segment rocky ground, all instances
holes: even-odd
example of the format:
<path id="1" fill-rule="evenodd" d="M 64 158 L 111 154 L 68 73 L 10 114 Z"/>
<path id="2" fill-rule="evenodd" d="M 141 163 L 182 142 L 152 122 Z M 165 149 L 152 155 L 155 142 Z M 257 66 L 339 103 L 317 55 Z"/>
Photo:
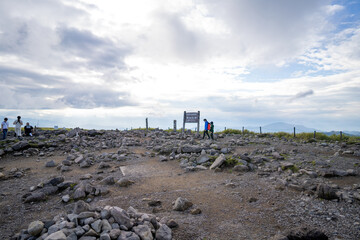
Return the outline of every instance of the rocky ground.
<path id="1" fill-rule="evenodd" d="M 215 141 L 204 140 L 193 134 L 174 133 L 158 130 L 146 133 L 140 130 L 126 131 L 88 131 L 76 129 L 72 130 L 39 131 L 36 136 L 19 140 L 10 136 L 8 140 L 0 142 L 0 236 L 4 239 L 175 239 L 181 240 L 197 239 L 360 239 L 360 144 L 352 143 L 308 141 L 280 139 L 267 135 L 218 135 Z"/>

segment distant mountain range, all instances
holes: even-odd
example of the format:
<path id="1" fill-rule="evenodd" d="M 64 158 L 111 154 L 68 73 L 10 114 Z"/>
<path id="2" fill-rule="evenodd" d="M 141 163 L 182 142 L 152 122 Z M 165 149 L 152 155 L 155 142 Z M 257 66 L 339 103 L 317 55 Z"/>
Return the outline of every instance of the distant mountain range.
<path id="1" fill-rule="evenodd" d="M 339 134 L 339 131 L 335 131 L 325 132 L 321 130 L 316 129 L 307 127 L 302 125 L 295 125 L 287 123 L 281 122 L 277 122 L 275 123 L 269 124 L 262 127 L 262 131 L 263 133 L 270 132 L 284 132 L 293 133 L 295 126 L 295 129 L 296 133 L 307 132 L 315 132 L 313 131 L 321 132 L 327 135 Z M 343 133 L 344 134 L 351 136 L 360 136 L 360 131 L 348 131 L 344 130 Z M 251 129 L 253 128 L 248 128 Z"/>
<path id="2" fill-rule="evenodd" d="M 309 128 L 302 125 L 294 125 L 286 123 L 280 122 L 276 122 L 278 123 L 274 123 L 266 125 L 263 128 L 262 126 L 262 131 L 265 132 L 287 132 L 292 133 L 294 130 L 294 126 L 296 131 L 296 132 L 300 133 L 301 132 L 313 132 L 317 130 L 313 128 Z"/>

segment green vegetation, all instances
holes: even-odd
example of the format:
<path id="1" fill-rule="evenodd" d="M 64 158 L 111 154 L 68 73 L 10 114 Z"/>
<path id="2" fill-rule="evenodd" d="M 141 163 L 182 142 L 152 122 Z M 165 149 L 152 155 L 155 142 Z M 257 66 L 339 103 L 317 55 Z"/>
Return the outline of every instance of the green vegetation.
<path id="1" fill-rule="evenodd" d="M 227 168 L 228 166 L 230 167 L 235 166 L 238 162 L 237 160 L 231 157 L 227 157 L 224 163 L 224 164 Z"/>
<path id="2" fill-rule="evenodd" d="M 136 130 L 141 130 L 146 131 L 146 128 L 133 128 L 128 130 L 131 130 L 129 131 Z M 148 128 L 148 131 L 152 131 L 156 130 L 156 128 Z M 169 130 L 164 130 L 167 131 Z"/>
<path id="3" fill-rule="evenodd" d="M 288 169 L 292 171 L 293 173 L 297 173 L 299 170 L 299 168 L 295 165 L 291 167 L 287 167 L 283 166 L 280 168 L 284 171 Z"/>
<path id="4" fill-rule="evenodd" d="M 240 162 L 236 159 L 231 156 L 228 157 L 227 156 L 225 161 L 224 164 L 225 167 L 233 167 L 237 165 L 242 165 L 244 164 Z"/>
<path id="5" fill-rule="evenodd" d="M 219 132 L 215 132 L 218 134 L 242 134 L 252 135 L 260 137 L 273 137 L 290 139 L 297 140 L 301 140 L 309 142 L 313 142 L 321 140 L 322 141 L 327 141 L 331 142 L 340 141 L 346 142 L 349 144 L 359 143 L 360 141 L 360 137 L 353 136 L 349 136 L 343 133 L 342 135 L 342 139 L 340 138 L 340 134 L 334 134 L 330 136 L 327 135 L 323 133 L 319 132 L 316 133 L 316 137 L 314 140 L 314 133 L 297 133 L 295 137 L 294 137 L 293 133 L 282 132 L 270 133 L 263 133 L 261 134 L 253 132 L 248 130 L 244 130 L 244 134 L 242 130 L 234 129 L 226 129 L 226 130 Z"/>
<path id="6" fill-rule="evenodd" d="M 216 156 L 209 156 L 209 162 L 213 163 L 216 159 L 218 157 Z"/>
<path id="7" fill-rule="evenodd" d="M 243 130 L 233 129 L 227 129 L 225 130 L 224 130 L 220 132 L 215 132 L 218 134 L 249 134 L 255 135 L 255 132 L 250 131 L 248 130 L 244 130 L 244 133 L 241 131 Z"/>

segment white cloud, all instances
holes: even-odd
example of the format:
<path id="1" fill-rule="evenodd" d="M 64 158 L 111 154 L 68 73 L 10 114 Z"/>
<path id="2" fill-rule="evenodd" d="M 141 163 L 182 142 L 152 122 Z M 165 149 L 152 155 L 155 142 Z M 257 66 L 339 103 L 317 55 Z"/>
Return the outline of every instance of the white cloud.
<path id="1" fill-rule="evenodd" d="M 206 1 L 175 1 L 155 0 L 115 1 L 105 0 L 100 2 L 95 0 L 69 1 L 13 1 L 5 0 L 0 2 L 0 85 L 4 90 L 0 98 L 1 103 L 10 102 L 5 108 L 21 108 L 25 101 L 33 109 L 49 108 L 44 116 L 77 116 L 78 110 L 84 115 L 98 117 L 92 110 L 108 116 L 114 113 L 118 119 L 122 116 L 172 118 L 185 110 L 200 110 L 223 121 L 267 121 L 285 118 L 311 119 L 306 116 L 342 116 L 348 119 L 360 117 L 352 111 L 350 107 L 360 103 L 355 90 L 359 87 L 360 39 L 359 25 L 354 23 L 352 27 L 338 31 L 339 23 L 335 21 L 338 12 L 345 13 L 347 7 L 327 0 L 314 1 L 310 0 L 298 1 L 279 0 L 271 1 L 250 0 Z M 261 79 L 249 80 L 252 72 L 264 67 L 288 70 L 296 63 L 304 65 L 303 69 L 294 69 L 293 78 L 268 76 L 268 83 Z M 328 75 L 321 76 L 323 70 Z"/>

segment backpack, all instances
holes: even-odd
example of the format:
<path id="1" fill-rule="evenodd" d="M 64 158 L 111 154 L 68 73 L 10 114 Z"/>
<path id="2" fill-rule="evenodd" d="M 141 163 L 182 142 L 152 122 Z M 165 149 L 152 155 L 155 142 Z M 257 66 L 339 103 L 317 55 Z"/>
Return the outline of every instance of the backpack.
<path id="1" fill-rule="evenodd" d="M 211 124 L 209 123 L 208 122 L 207 130 L 210 130 L 211 128 Z"/>

